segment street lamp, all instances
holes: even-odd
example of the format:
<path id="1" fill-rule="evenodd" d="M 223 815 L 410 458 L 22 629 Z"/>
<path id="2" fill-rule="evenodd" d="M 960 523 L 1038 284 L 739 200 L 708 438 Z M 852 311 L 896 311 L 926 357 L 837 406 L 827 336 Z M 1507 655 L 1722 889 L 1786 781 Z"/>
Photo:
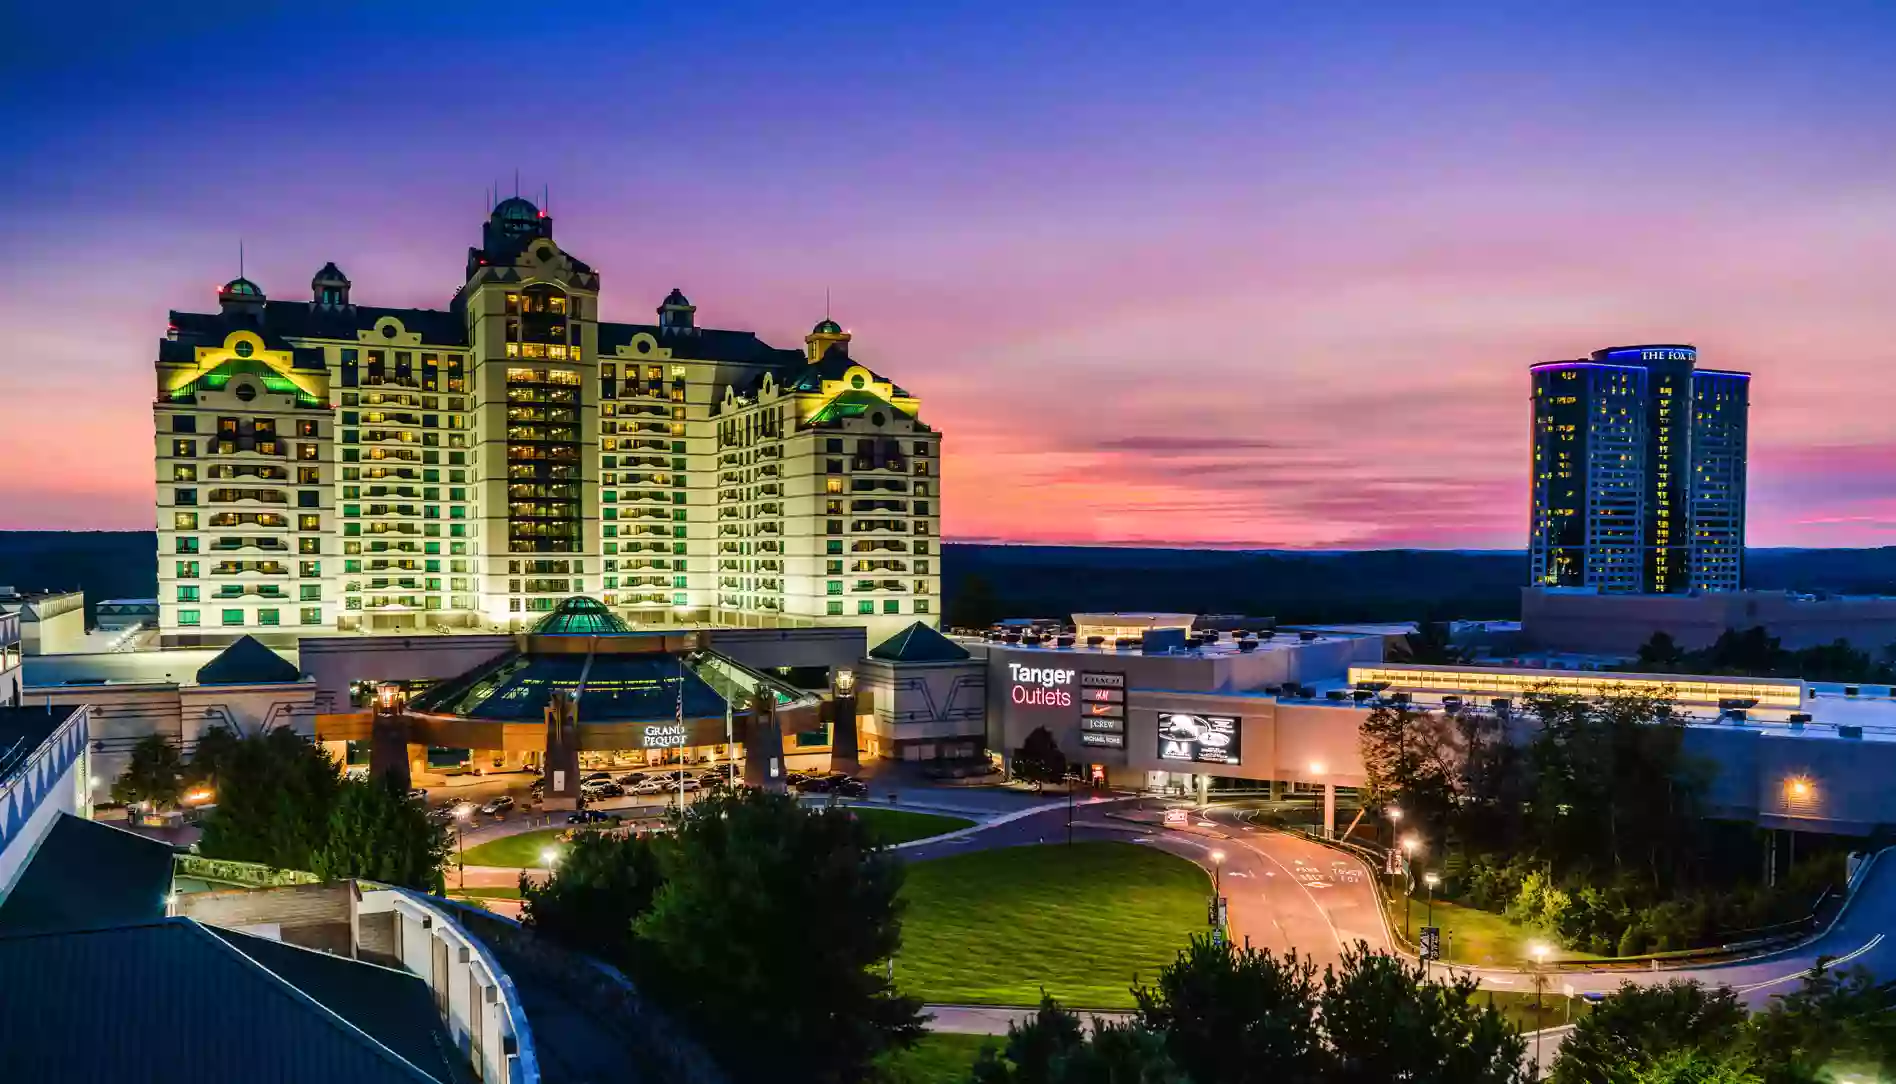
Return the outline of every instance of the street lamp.
<path id="1" fill-rule="evenodd" d="M 454 811 L 454 816 L 456 831 L 457 870 L 459 883 L 458 887 L 465 888 L 465 873 L 463 828 L 471 814 L 471 806 L 464 802 L 457 806 Z"/>
<path id="2" fill-rule="evenodd" d="M 1542 967 L 1549 951 L 1548 947 L 1545 943 L 1536 941 L 1530 944 L 1529 951 L 1535 963 L 1535 991 L 1536 995 L 1535 1008 L 1535 1057 L 1536 1079 L 1542 1075 L 1542 995 L 1545 979 Z"/>
<path id="3" fill-rule="evenodd" d="M 1222 850 L 1213 850 L 1209 855 L 1214 864 L 1214 891 L 1215 895 L 1221 896 L 1221 876 L 1222 864 L 1226 856 Z"/>
<path id="4" fill-rule="evenodd" d="M 552 847 L 547 847 L 542 850 L 541 855 L 544 866 L 550 870 L 554 867 L 557 862 L 559 855 L 558 849 Z"/>
<path id="5" fill-rule="evenodd" d="M 1390 822 L 1391 840 L 1393 846 L 1403 813 L 1399 807 L 1391 806 L 1385 810 L 1385 815 Z"/>
<path id="6" fill-rule="evenodd" d="M 1428 903 L 1428 912 L 1427 925 L 1433 926 L 1432 905 L 1433 889 L 1440 883 L 1440 875 L 1433 871 L 1428 871 L 1423 876 L 1424 882 L 1428 889 L 1427 899 Z"/>
<path id="7" fill-rule="evenodd" d="M 1405 895 L 1405 939 L 1410 938 L 1411 924 L 1412 900 L 1413 894 L 1412 890 L 1413 882 L 1411 881 Z M 1412 860 L 1415 852 L 1420 845 L 1419 837 L 1412 833 L 1403 837 L 1401 841 L 1401 846 L 1406 856 Z"/>

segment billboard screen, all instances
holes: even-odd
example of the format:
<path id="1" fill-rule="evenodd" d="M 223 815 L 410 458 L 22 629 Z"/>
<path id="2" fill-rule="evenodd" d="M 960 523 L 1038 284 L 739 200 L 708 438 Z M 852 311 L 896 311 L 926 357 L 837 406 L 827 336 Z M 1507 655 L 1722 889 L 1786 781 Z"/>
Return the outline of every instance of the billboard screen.
<path id="1" fill-rule="evenodd" d="M 1158 755 L 1161 760 L 1237 765 L 1241 763 L 1241 733 L 1240 720 L 1232 717 L 1160 712 L 1158 719 Z"/>

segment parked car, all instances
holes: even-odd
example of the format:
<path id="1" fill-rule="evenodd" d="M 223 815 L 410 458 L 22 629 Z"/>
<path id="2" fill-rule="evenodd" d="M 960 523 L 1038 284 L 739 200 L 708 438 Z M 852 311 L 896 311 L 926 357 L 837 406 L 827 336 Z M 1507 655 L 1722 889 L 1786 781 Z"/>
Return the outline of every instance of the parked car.
<path id="1" fill-rule="evenodd" d="M 642 782 L 648 778 L 647 773 L 634 771 L 621 775 L 616 779 L 619 784 L 630 786 Z"/>
<path id="2" fill-rule="evenodd" d="M 866 799 L 870 793 L 867 783 L 862 780 L 850 778 L 840 781 L 833 791 L 843 797 L 849 798 Z"/>
<path id="3" fill-rule="evenodd" d="M 631 793 L 635 795 L 652 795 L 662 793 L 667 787 L 666 781 L 657 779 L 647 779 L 631 787 Z"/>
<path id="4" fill-rule="evenodd" d="M 455 806 L 451 804 L 428 810 L 427 818 L 431 823 L 442 824 L 451 823 L 455 818 Z"/>
<path id="5" fill-rule="evenodd" d="M 484 815 L 498 816 L 515 807 L 516 801 L 512 796 L 502 795 L 486 802 L 479 807 L 479 812 Z"/>
<path id="6" fill-rule="evenodd" d="M 831 778 L 822 776 L 809 776 L 794 785 L 796 790 L 800 793 L 826 793 L 833 788 L 834 782 Z"/>
<path id="7" fill-rule="evenodd" d="M 691 792 L 695 792 L 701 789 L 701 784 L 697 779 L 687 778 L 675 783 L 666 789 L 676 791 Z"/>
<path id="8" fill-rule="evenodd" d="M 607 813 L 594 809 L 582 809 L 569 814 L 565 822 L 569 824 L 584 824 L 605 822 L 611 819 Z"/>
<path id="9" fill-rule="evenodd" d="M 586 783 L 597 781 L 611 781 L 612 777 L 610 772 L 599 771 L 584 775 L 581 780 L 582 785 Z"/>
<path id="10" fill-rule="evenodd" d="M 615 797 L 623 796 L 626 792 L 624 788 L 617 783 L 609 780 L 591 782 L 583 784 L 581 790 L 583 795 L 590 798 Z"/>
<path id="11" fill-rule="evenodd" d="M 428 800 L 428 792 L 426 788 L 417 787 L 412 789 L 407 792 L 407 798 L 424 803 Z"/>

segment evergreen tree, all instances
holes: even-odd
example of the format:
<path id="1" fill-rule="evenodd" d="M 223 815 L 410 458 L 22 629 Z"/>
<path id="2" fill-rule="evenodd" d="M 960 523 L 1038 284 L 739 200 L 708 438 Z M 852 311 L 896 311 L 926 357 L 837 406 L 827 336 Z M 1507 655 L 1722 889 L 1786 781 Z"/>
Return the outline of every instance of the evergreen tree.
<path id="1" fill-rule="evenodd" d="M 321 748 L 287 728 L 277 728 L 239 740 L 221 765 L 217 806 L 205 819 L 199 850 L 206 856 L 261 863 L 284 869 L 310 870 L 329 837 L 332 813 L 341 787 L 341 777 L 336 765 Z"/>
<path id="2" fill-rule="evenodd" d="M 1523 1039 L 1498 1011 L 1470 1000 L 1478 984 L 1465 975 L 1446 984 L 1427 980 L 1423 971 L 1394 956 L 1370 951 L 1362 941 L 1344 950 L 1341 970 L 1326 969 L 1317 1011 L 1333 1057 L 1333 1068 L 1324 1079 L 1332 1084 L 1381 1084 L 1402 1080 L 1415 1084 L 1521 1084 L 1529 1079 Z"/>
<path id="3" fill-rule="evenodd" d="M 1134 989 L 1140 1025 L 1163 1035 L 1169 1056 L 1192 1080 L 1239 1083 L 1299 1084 L 1322 1081 L 1329 1059 L 1314 1015 L 1319 988 L 1315 964 L 1291 952 L 1280 958 L 1267 951 L 1214 943 L 1207 937 L 1194 937 L 1186 950 L 1160 971 L 1156 987 Z"/>
<path id="4" fill-rule="evenodd" d="M 522 875 L 523 922 L 568 947 L 594 954 L 628 972 L 638 971 L 633 923 L 648 911 L 663 879 L 655 846 L 651 838 L 589 832 L 576 835 L 550 876 L 537 886 Z"/>
<path id="5" fill-rule="evenodd" d="M 680 816 L 674 838 L 658 850 L 663 881 L 648 911 L 633 923 L 649 991 L 661 998 L 708 1043 L 714 1039 L 725 1067 L 738 1082 L 781 1079 L 786 1058 L 795 1059 L 797 1079 L 830 1084 L 861 1082 L 884 1050 L 912 1043 L 922 1032 L 919 1001 L 897 994 L 884 968 L 900 946 L 900 861 L 875 843 L 865 826 L 843 809 L 804 808 L 790 795 L 745 791 L 702 798 Z"/>
<path id="6" fill-rule="evenodd" d="M 363 878 L 439 894 L 445 889 L 442 868 L 451 847 L 447 828 L 429 820 L 425 808 L 409 798 L 392 777 L 385 776 L 370 780 L 344 779 L 330 814 L 327 837 L 313 856 L 312 871 L 327 879 Z"/>
<path id="7" fill-rule="evenodd" d="M 1002 1050 L 985 1049 L 971 1068 L 969 1084 L 1190 1084 L 1199 1079 L 1182 1073 L 1166 1053 L 1165 1037 L 1139 1023 L 1119 1024 L 1093 1018 L 1090 1035 L 1078 1017 L 1044 994 L 1036 1016 L 1023 1023 L 1010 1023 L 1007 1041 Z"/>
<path id="8" fill-rule="evenodd" d="M 1746 1009 L 1729 989 L 1710 990 L 1694 982 L 1676 980 L 1662 985 L 1644 986 L 1628 982 L 1577 1022 L 1552 1067 L 1551 1084 L 1618 1084 L 1636 1072 L 1651 1070 L 1668 1051 L 1723 1053 L 1736 1047 L 1746 1022 Z M 1675 1066 L 1668 1070 L 1681 1080 L 1692 1079 L 1686 1067 Z"/>
<path id="9" fill-rule="evenodd" d="M 149 803 L 159 810 L 176 807 L 183 791 L 183 764 L 177 748 L 161 735 L 151 734 L 142 738 L 133 746 L 127 767 L 111 788 L 112 800 L 125 804 Z"/>
<path id="10" fill-rule="evenodd" d="M 1067 759 L 1052 734 L 1044 727 L 1037 727 L 1026 736 L 1021 747 L 1016 750 L 1012 759 L 1012 774 L 1017 779 L 1035 784 L 1037 792 L 1045 783 L 1058 782 L 1066 777 Z"/>

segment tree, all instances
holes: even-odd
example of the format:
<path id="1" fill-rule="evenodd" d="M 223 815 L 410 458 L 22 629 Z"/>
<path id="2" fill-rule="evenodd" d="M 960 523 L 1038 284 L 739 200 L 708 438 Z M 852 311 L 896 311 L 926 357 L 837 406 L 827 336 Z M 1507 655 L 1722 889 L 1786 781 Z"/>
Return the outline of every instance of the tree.
<path id="1" fill-rule="evenodd" d="M 1119 1024 L 1093 1018 L 1090 1036 L 1078 1017 L 1044 994 L 1035 1017 L 1023 1023 L 1010 1023 L 1007 1041 L 1002 1050 L 984 1049 L 970 1072 L 970 1084 L 1189 1084 L 1201 1078 L 1184 1075 L 1167 1055 L 1165 1037 L 1139 1023 Z"/>
<path id="2" fill-rule="evenodd" d="M 1798 990 L 1774 998 L 1767 1011 L 1751 1019 L 1748 1047 L 1766 1084 L 1809 1084 L 1848 1079 L 1885 1080 L 1896 1070 L 1896 981 L 1880 982 L 1860 967 L 1839 972 L 1820 963 Z"/>
<path id="3" fill-rule="evenodd" d="M 1037 727 L 1026 736 L 1021 747 L 1016 750 L 1013 758 L 1012 771 L 1015 778 L 1035 784 L 1037 792 L 1047 783 L 1060 781 L 1066 777 L 1067 759 L 1049 730 L 1043 726 Z"/>
<path id="4" fill-rule="evenodd" d="M 1637 667 L 1641 672 L 1654 673 L 1667 673 L 1676 672 L 1687 663 L 1686 655 L 1669 633 L 1662 631 L 1655 631 L 1648 641 L 1639 648 L 1637 654 Z"/>
<path id="5" fill-rule="evenodd" d="M 182 794 L 183 765 L 177 749 L 162 735 L 152 734 L 140 739 L 133 747 L 126 769 L 113 784 L 111 791 L 114 801 L 126 804 L 149 803 L 158 810 L 176 806 Z"/>
<path id="6" fill-rule="evenodd" d="M 327 838 L 314 853 L 311 870 L 328 880 L 358 877 L 439 894 L 444 890 L 442 867 L 451 848 L 447 828 L 429 820 L 424 806 L 410 799 L 393 777 L 385 775 L 372 780 L 344 779 L 330 814 Z"/>
<path id="7" fill-rule="evenodd" d="M 952 628 L 975 629 L 986 627 L 1003 617 L 1003 608 L 995 595 L 992 585 L 986 577 L 976 571 L 962 577 L 956 588 L 947 599 L 947 624 Z"/>
<path id="8" fill-rule="evenodd" d="M 1399 804 L 1410 822 L 1438 842 L 1445 838 L 1448 819 L 1462 788 L 1463 755 L 1460 729 L 1451 717 L 1399 704 L 1378 704 L 1359 727 L 1359 747 L 1365 768 L 1371 805 Z"/>
<path id="9" fill-rule="evenodd" d="M 1206 1082 L 1298 1084 L 1323 1080 L 1329 1057 L 1314 1013 L 1319 989 L 1315 964 L 1291 952 L 1280 958 L 1267 951 L 1212 943 L 1208 937 L 1195 937 L 1175 960 L 1161 969 L 1156 986 L 1134 988 L 1140 1025 L 1164 1036 L 1168 1055 L 1192 1080 Z"/>
<path id="10" fill-rule="evenodd" d="M 287 728 L 277 728 L 240 739 L 219 769 L 221 774 L 217 806 L 205 820 L 199 849 L 205 856 L 263 863 L 277 868 L 310 870 L 329 837 L 332 813 L 341 787 L 340 771 L 321 748 Z"/>
<path id="11" fill-rule="evenodd" d="M 215 791 L 225 766 L 230 763 L 243 739 L 232 728 L 219 725 L 201 731 L 191 757 L 187 777 L 193 785 L 208 785 Z"/>
<path id="12" fill-rule="evenodd" d="M 1325 969 L 1318 1012 L 1335 1066 L 1325 1079 L 1336 1084 L 1381 1084 L 1396 1080 L 1422 1084 L 1519 1084 L 1529 1079 L 1523 1039 L 1498 1011 L 1470 1000 L 1478 984 L 1466 975 L 1446 984 L 1429 981 L 1423 971 L 1394 956 L 1373 952 L 1360 940 L 1343 951 L 1341 970 Z"/>
<path id="13" fill-rule="evenodd" d="M 1762 1084 L 1761 1079 L 1744 1055 L 1696 1050 L 1688 1050 L 1663 1054 L 1650 1064 L 1628 1076 L 1616 1078 L 1634 1084 Z M 1566 1057 L 1563 1045 L 1561 1058 Z"/>
<path id="14" fill-rule="evenodd" d="M 1729 988 L 1708 989 L 1695 982 L 1677 980 L 1660 985 L 1643 986 L 1628 982 L 1582 1017 L 1564 1042 L 1551 1074 L 1552 1084 L 1617 1084 L 1654 1067 L 1668 1052 L 1700 1052 L 1720 1055 L 1737 1047 L 1748 1014 L 1743 1005 Z M 1675 1065 L 1672 1070 L 1681 1081 L 1695 1079 Z"/>
<path id="15" fill-rule="evenodd" d="M 707 1041 L 741 1034 L 743 1042 L 717 1042 L 725 1069 L 738 1081 L 780 1079 L 785 1057 L 795 1057 L 798 1079 L 838 1084 L 863 1080 L 882 1051 L 912 1043 L 922 1032 L 919 1001 L 897 994 L 884 969 L 900 946 L 900 860 L 876 844 L 866 826 L 842 809 L 805 808 L 790 795 L 746 791 L 701 798 L 679 817 L 674 837 L 658 850 L 663 883 L 634 928 L 647 987 Z"/>
<path id="16" fill-rule="evenodd" d="M 637 972 L 634 922 L 648 911 L 663 879 L 656 848 L 650 838 L 587 832 L 576 835 L 550 876 L 538 886 L 522 875 L 523 922 L 568 947 L 594 954 L 628 972 Z"/>
<path id="17" fill-rule="evenodd" d="M 1395 645 L 1391 661 L 1407 663 L 1441 665 L 1453 665 L 1467 662 L 1468 653 L 1453 642 L 1448 622 L 1424 621 L 1419 623 L 1416 632 L 1406 634 L 1401 642 Z"/>

